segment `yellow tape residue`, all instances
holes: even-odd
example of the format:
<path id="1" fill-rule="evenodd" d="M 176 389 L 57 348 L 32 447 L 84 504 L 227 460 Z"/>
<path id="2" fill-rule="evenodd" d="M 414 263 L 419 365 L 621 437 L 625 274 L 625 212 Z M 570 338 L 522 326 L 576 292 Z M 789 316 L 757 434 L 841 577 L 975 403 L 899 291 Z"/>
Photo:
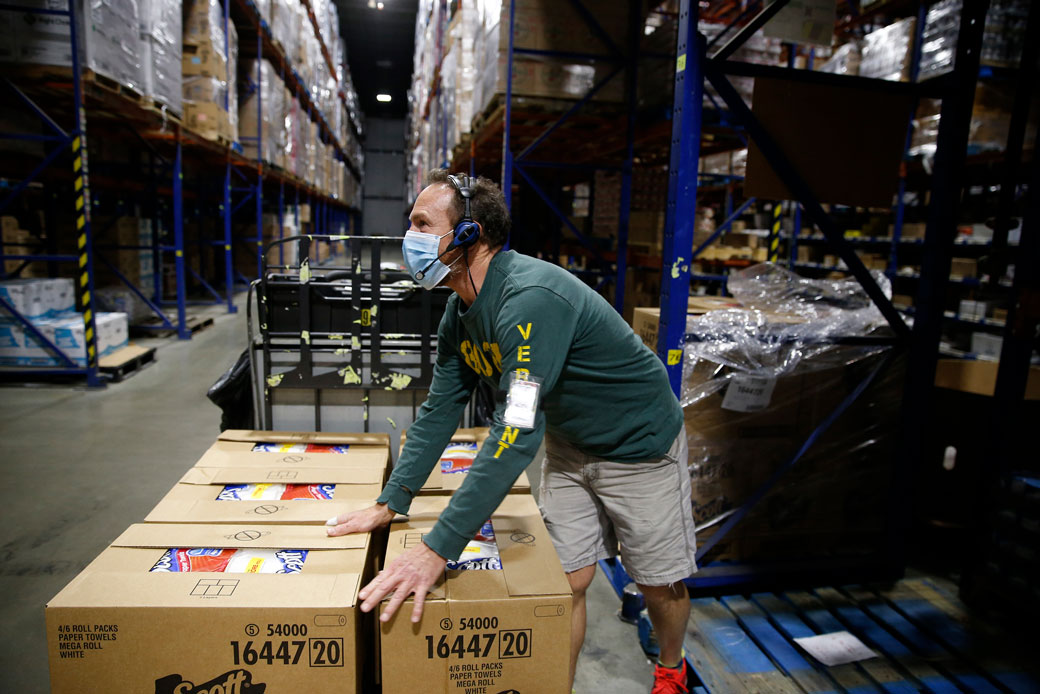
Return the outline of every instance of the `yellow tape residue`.
<path id="1" fill-rule="evenodd" d="M 679 256 L 674 263 L 671 269 L 671 277 L 674 279 L 678 279 L 680 272 L 680 267 L 683 262 L 684 258 Z"/>
<path id="2" fill-rule="evenodd" d="M 686 65 L 686 55 L 685 53 L 678 56 L 676 64 L 676 73 L 684 72 Z"/>
<path id="3" fill-rule="evenodd" d="M 277 387 L 282 381 L 284 377 L 284 374 L 277 374 L 269 376 L 266 380 L 268 386 L 273 387 Z"/>
<path id="4" fill-rule="evenodd" d="M 306 330 L 301 330 L 301 340 L 306 344 L 310 344 L 310 333 Z"/>
<path id="5" fill-rule="evenodd" d="M 395 422 L 392 418 L 388 417 L 386 419 L 395 430 L 397 429 L 397 426 Z"/>
<path id="6" fill-rule="evenodd" d="M 406 388 L 413 379 L 410 375 L 398 373 L 391 373 L 391 380 L 390 387 L 391 389 L 400 390 Z"/>
<path id="7" fill-rule="evenodd" d="M 309 265 L 309 261 L 305 258 L 301 263 L 299 274 L 299 283 L 304 284 L 309 283 L 311 276 L 311 271 Z"/>
<path id="8" fill-rule="evenodd" d="M 352 366 L 348 366 L 338 370 L 338 374 L 343 377 L 343 384 L 346 385 L 358 384 L 362 382 L 360 375 L 356 372 Z"/>
<path id="9" fill-rule="evenodd" d="M 350 354 L 351 350 L 347 348 L 339 348 L 334 351 L 334 355 L 339 356 L 345 356 Z"/>
<path id="10" fill-rule="evenodd" d="M 352 349 L 361 349 L 361 342 L 357 336 L 352 336 L 351 345 Z"/>
<path id="11" fill-rule="evenodd" d="M 341 334 L 331 334 L 327 337 L 331 340 L 344 340 L 345 336 Z"/>

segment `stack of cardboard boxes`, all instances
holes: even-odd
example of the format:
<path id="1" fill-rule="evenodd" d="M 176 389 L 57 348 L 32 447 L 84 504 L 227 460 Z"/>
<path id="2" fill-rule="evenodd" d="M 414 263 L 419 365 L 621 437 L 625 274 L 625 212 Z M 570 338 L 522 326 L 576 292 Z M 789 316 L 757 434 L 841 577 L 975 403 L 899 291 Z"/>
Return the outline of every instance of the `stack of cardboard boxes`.
<path id="1" fill-rule="evenodd" d="M 1 216 L 0 225 L 2 229 L 3 256 L 20 256 L 31 255 L 39 252 L 39 241 L 31 232 L 20 228 L 19 220 L 13 216 Z M 6 276 L 16 272 L 22 267 L 19 277 L 28 278 L 40 276 L 45 267 L 40 263 L 30 263 L 23 268 L 24 260 L 5 260 L 3 264 L 3 271 Z"/>
<path id="2" fill-rule="evenodd" d="M 532 497 L 525 493 L 510 494 L 489 521 L 501 560 L 499 570 L 449 570 L 427 598 L 423 620 L 413 626 L 407 602 L 395 618 L 377 628 L 374 614 L 361 614 L 358 593 L 383 563 L 421 540 L 450 499 L 450 484 L 415 498 L 409 517 L 396 519 L 389 531 L 329 538 L 323 528 L 328 518 L 371 505 L 388 477 L 389 441 L 386 435 L 239 431 L 225 432 L 144 519 L 124 532 L 46 606 L 52 692 L 90 692 L 110 688 L 114 671 L 122 687 L 132 691 L 205 692 L 291 691 L 324 694 L 374 691 L 380 682 L 384 692 L 555 691 L 564 685 L 569 662 L 570 590 Z M 488 431 L 460 430 L 455 444 L 473 452 Z"/>
<path id="3" fill-rule="evenodd" d="M 85 366 L 87 362 L 84 315 L 75 311 L 74 282 L 68 278 L 52 279 L 25 279 L 0 282 L 0 297 L 32 325 L 35 330 L 78 366 Z M 34 332 L 5 311 L 0 309 L 0 365 L 37 367 L 67 366 L 66 362 L 45 345 Z M 98 356 L 103 358 L 128 344 L 128 327 L 126 313 L 97 313 L 95 323 Z"/>
<path id="4" fill-rule="evenodd" d="M 238 45 L 237 32 L 232 22 L 228 22 L 226 35 L 222 6 L 218 0 L 195 0 L 190 7 L 184 27 L 182 64 L 184 121 L 188 128 L 207 139 L 234 142 L 238 140 L 238 116 L 236 80 Z"/>
<path id="5" fill-rule="evenodd" d="M 374 626 L 358 611 L 358 590 L 370 579 L 380 559 L 382 540 L 368 533 L 329 538 L 322 526 L 329 517 L 370 504 L 386 477 L 390 458 L 386 436 L 227 431 L 141 523 L 130 527 L 46 606 L 52 692 L 87 692 L 110 688 L 114 672 L 125 689 L 169 693 L 188 691 L 294 691 L 324 694 L 364 691 L 365 678 L 374 679 L 371 669 Z"/>

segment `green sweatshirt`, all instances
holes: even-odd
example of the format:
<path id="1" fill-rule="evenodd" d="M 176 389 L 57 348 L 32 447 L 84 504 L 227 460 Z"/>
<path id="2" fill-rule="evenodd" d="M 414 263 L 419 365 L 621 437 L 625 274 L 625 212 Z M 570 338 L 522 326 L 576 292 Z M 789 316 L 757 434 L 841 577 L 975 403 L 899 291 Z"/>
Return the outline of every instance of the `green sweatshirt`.
<path id="1" fill-rule="evenodd" d="M 682 411 L 670 388 L 665 367 L 607 302 L 575 276 L 555 265 L 507 250 L 494 255 L 477 298 L 469 308 L 453 294 L 438 328 L 437 358 L 429 394 L 408 434 L 402 454 L 378 501 L 404 514 L 453 435 L 479 377 L 503 394 L 509 390 L 514 372 L 527 369 L 531 379 L 542 382 L 534 428 L 511 427 L 503 422 L 504 402 L 498 404 L 489 435 L 464 481 L 424 542 L 442 557 L 454 561 L 485 520 L 489 518 L 537 452 L 545 431 L 589 454 L 621 462 L 636 462 L 664 455 L 682 427 Z"/>

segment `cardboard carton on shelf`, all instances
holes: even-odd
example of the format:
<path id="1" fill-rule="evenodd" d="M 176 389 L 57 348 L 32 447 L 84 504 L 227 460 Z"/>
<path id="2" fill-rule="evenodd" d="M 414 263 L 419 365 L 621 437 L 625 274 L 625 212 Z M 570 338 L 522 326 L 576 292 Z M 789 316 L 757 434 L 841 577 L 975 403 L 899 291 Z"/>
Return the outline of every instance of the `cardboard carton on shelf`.
<path id="1" fill-rule="evenodd" d="M 61 694 L 108 691 L 116 680 L 122 690 L 160 693 L 205 692 L 293 691 L 314 694 L 360 693 L 370 640 L 360 635 L 371 627 L 358 610 L 358 590 L 372 575 L 370 535 L 357 534 L 331 538 L 308 527 L 292 526 L 143 524 L 131 526 L 47 604 L 45 613 L 52 693 Z M 152 571 L 171 549 L 247 550 L 255 557 L 245 564 L 257 573 Z M 268 562 L 299 570 L 295 573 L 263 573 Z"/>
<path id="2" fill-rule="evenodd" d="M 449 570 L 426 598 L 422 620 L 416 625 L 411 624 L 412 598 L 402 604 L 392 620 L 381 625 L 381 672 L 383 692 L 420 691 L 430 693 L 530 691 L 564 694 L 568 675 L 572 595 L 560 563 L 532 496 L 508 495 L 491 518 L 502 569 L 470 570 Z M 391 524 L 387 553 L 388 562 L 412 546 L 431 528 L 450 498 L 432 496 L 415 498 L 408 522 Z"/>
<path id="3" fill-rule="evenodd" d="M 4 242 L 9 242 L 8 234 L 16 231 L 20 228 L 20 224 L 17 218 L 13 216 L 5 215 L 0 217 L 0 230 L 2 230 L 3 238 Z"/>
<path id="4" fill-rule="evenodd" d="M 999 362 L 959 359 L 939 359 L 936 370 L 935 383 L 936 387 L 988 396 L 994 395 Z M 1040 400 L 1040 367 L 1030 366 L 1024 398 L 1028 400 Z"/>
<path id="5" fill-rule="evenodd" d="M 964 279 L 975 278 L 977 275 L 977 261 L 973 259 L 957 258 L 953 258 L 951 264 L 950 277 L 956 279 Z"/>

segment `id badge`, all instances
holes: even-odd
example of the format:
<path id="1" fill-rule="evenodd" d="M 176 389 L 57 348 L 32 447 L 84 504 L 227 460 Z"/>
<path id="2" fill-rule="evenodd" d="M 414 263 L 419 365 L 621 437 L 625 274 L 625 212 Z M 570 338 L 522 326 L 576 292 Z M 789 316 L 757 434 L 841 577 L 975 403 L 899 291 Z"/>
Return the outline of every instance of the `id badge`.
<path id="1" fill-rule="evenodd" d="M 541 383 L 539 380 L 531 378 L 527 372 L 514 372 L 511 377 L 511 383 L 506 399 L 506 407 L 503 416 L 504 424 L 520 428 L 534 428 Z"/>

